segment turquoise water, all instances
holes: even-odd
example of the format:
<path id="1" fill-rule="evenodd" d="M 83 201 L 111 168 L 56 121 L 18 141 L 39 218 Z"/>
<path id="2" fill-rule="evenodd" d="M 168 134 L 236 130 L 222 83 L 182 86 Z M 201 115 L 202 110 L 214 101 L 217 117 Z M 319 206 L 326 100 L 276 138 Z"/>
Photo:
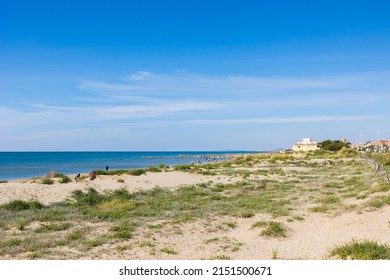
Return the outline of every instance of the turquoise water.
<path id="1" fill-rule="evenodd" d="M 41 177 L 53 170 L 59 173 L 69 174 L 86 173 L 92 170 L 105 169 L 107 164 L 111 170 L 119 169 L 142 168 L 152 165 L 157 165 L 161 164 L 170 165 L 195 162 L 199 160 L 205 162 L 207 159 L 189 158 L 177 158 L 181 155 L 187 155 L 191 156 L 212 154 L 216 155 L 246 153 L 254 153 L 249 151 L 217 152 L 203 152 L 182 151 L 178 152 L 0 152 L 0 180 L 7 180 L 36 177 Z"/>

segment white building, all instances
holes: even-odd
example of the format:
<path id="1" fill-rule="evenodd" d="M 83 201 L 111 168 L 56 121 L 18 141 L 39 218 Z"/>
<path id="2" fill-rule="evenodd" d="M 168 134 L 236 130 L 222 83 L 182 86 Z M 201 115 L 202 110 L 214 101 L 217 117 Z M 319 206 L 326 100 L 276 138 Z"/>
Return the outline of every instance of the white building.
<path id="1" fill-rule="evenodd" d="M 297 142 L 297 143 L 293 145 L 292 150 L 298 152 L 302 152 L 313 151 L 319 149 L 318 146 L 317 142 L 312 141 L 310 138 L 303 138 L 303 141 Z"/>

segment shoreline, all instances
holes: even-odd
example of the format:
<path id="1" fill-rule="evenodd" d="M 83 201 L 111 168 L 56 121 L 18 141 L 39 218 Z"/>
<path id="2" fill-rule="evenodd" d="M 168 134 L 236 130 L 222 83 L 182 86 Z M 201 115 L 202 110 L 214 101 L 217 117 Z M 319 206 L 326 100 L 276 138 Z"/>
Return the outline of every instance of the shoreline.
<path id="1" fill-rule="evenodd" d="M 43 163 L 48 167 L 41 167 L 38 171 L 37 169 L 26 171 L 31 168 L 33 161 L 35 165 L 41 165 L 39 158 L 26 164 L 20 163 L 13 168 L 11 158 L 2 159 L 0 154 L 0 181 L 15 181 L 28 180 L 31 178 L 39 178 L 44 177 L 52 170 L 67 176 L 73 176 L 79 173 L 82 174 L 88 173 L 93 170 L 103 170 L 107 164 L 110 166 L 110 171 L 117 170 L 143 169 L 151 166 L 155 166 L 161 164 L 172 166 L 179 164 L 188 164 L 192 161 L 204 159 L 208 161 L 213 159 L 219 161 L 231 159 L 238 155 L 242 155 L 266 153 L 261 151 L 231 151 L 227 152 L 187 151 L 183 152 L 177 151 L 171 152 L 134 152 L 138 155 L 132 159 L 133 152 L 27 152 L 28 153 L 45 153 L 54 155 L 58 153 L 66 155 L 73 154 L 83 154 L 85 153 L 103 155 L 109 154 L 110 157 L 97 160 L 93 158 L 87 161 L 82 157 L 77 161 L 77 157 L 71 160 L 75 162 L 63 161 L 62 166 L 57 163 L 62 161 L 59 161 L 54 158 L 52 164 L 48 163 Z M 12 168 L 17 169 L 27 169 L 22 173 L 28 173 L 34 175 L 24 175 L 7 177 L 7 170 L 12 171 Z M 11 165 L 4 164 L 11 161 Z M 155 153 L 157 155 L 146 155 Z M 25 152 L 15 152 L 22 154 Z M 125 156 L 130 156 L 130 158 L 125 158 Z M 14 152 L 4 152 L 7 153 L 16 153 Z M 172 152 L 175 155 L 170 155 Z"/>

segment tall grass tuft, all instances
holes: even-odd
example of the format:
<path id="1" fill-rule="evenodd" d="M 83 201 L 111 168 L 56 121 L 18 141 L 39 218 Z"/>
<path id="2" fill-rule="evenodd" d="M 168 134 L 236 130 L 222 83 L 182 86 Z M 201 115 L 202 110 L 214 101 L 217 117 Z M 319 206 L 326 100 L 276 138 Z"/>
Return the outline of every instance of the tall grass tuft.
<path id="1" fill-rule="evenodd" d="M 40 209 L 44 208 L 44 205 L 41 203 L 37 201 L 28 201 L 18 200 L 14 200 L 0 206 L 0 208 L 1 208 L 12 211 L 34 210 Z"/>
<path id="2" fill-rule="evenodd" d="M 380 244 L 374 241 L 364 240 L 366 241 L 353 241 L 345 245 L 335 247 L 335 248 L 330 251 L 331 256 L 338 256 L 343 259 L 364 260 L 390 260 L 390 246 L 384 244 Z"/>

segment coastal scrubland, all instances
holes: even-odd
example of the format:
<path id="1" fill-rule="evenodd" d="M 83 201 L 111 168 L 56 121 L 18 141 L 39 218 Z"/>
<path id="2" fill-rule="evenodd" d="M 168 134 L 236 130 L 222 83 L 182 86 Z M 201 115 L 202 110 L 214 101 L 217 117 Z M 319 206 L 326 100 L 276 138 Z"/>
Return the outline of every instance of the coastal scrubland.
<path id="1" fill-rule="evenodd" d="M 200 164 L 187 164 L 170 167 L 165 165 L 133 170 L 97 171 L 98 177 L 90 182 L 87 176 L 81 176 L 76 183 L 64 175 L 47 178 L 37 178 L 16 182 L 5 182 L 0 185 L 2 197 L 0 208 L 0 259 L 390 259 L 390 187 L 384 177 L 376 173 L 358 153 L 348 148 L 344 148 L 337 152 L 318 152 L 306 154 L 280 153 L 241 155 L 226 161 Z"/>

